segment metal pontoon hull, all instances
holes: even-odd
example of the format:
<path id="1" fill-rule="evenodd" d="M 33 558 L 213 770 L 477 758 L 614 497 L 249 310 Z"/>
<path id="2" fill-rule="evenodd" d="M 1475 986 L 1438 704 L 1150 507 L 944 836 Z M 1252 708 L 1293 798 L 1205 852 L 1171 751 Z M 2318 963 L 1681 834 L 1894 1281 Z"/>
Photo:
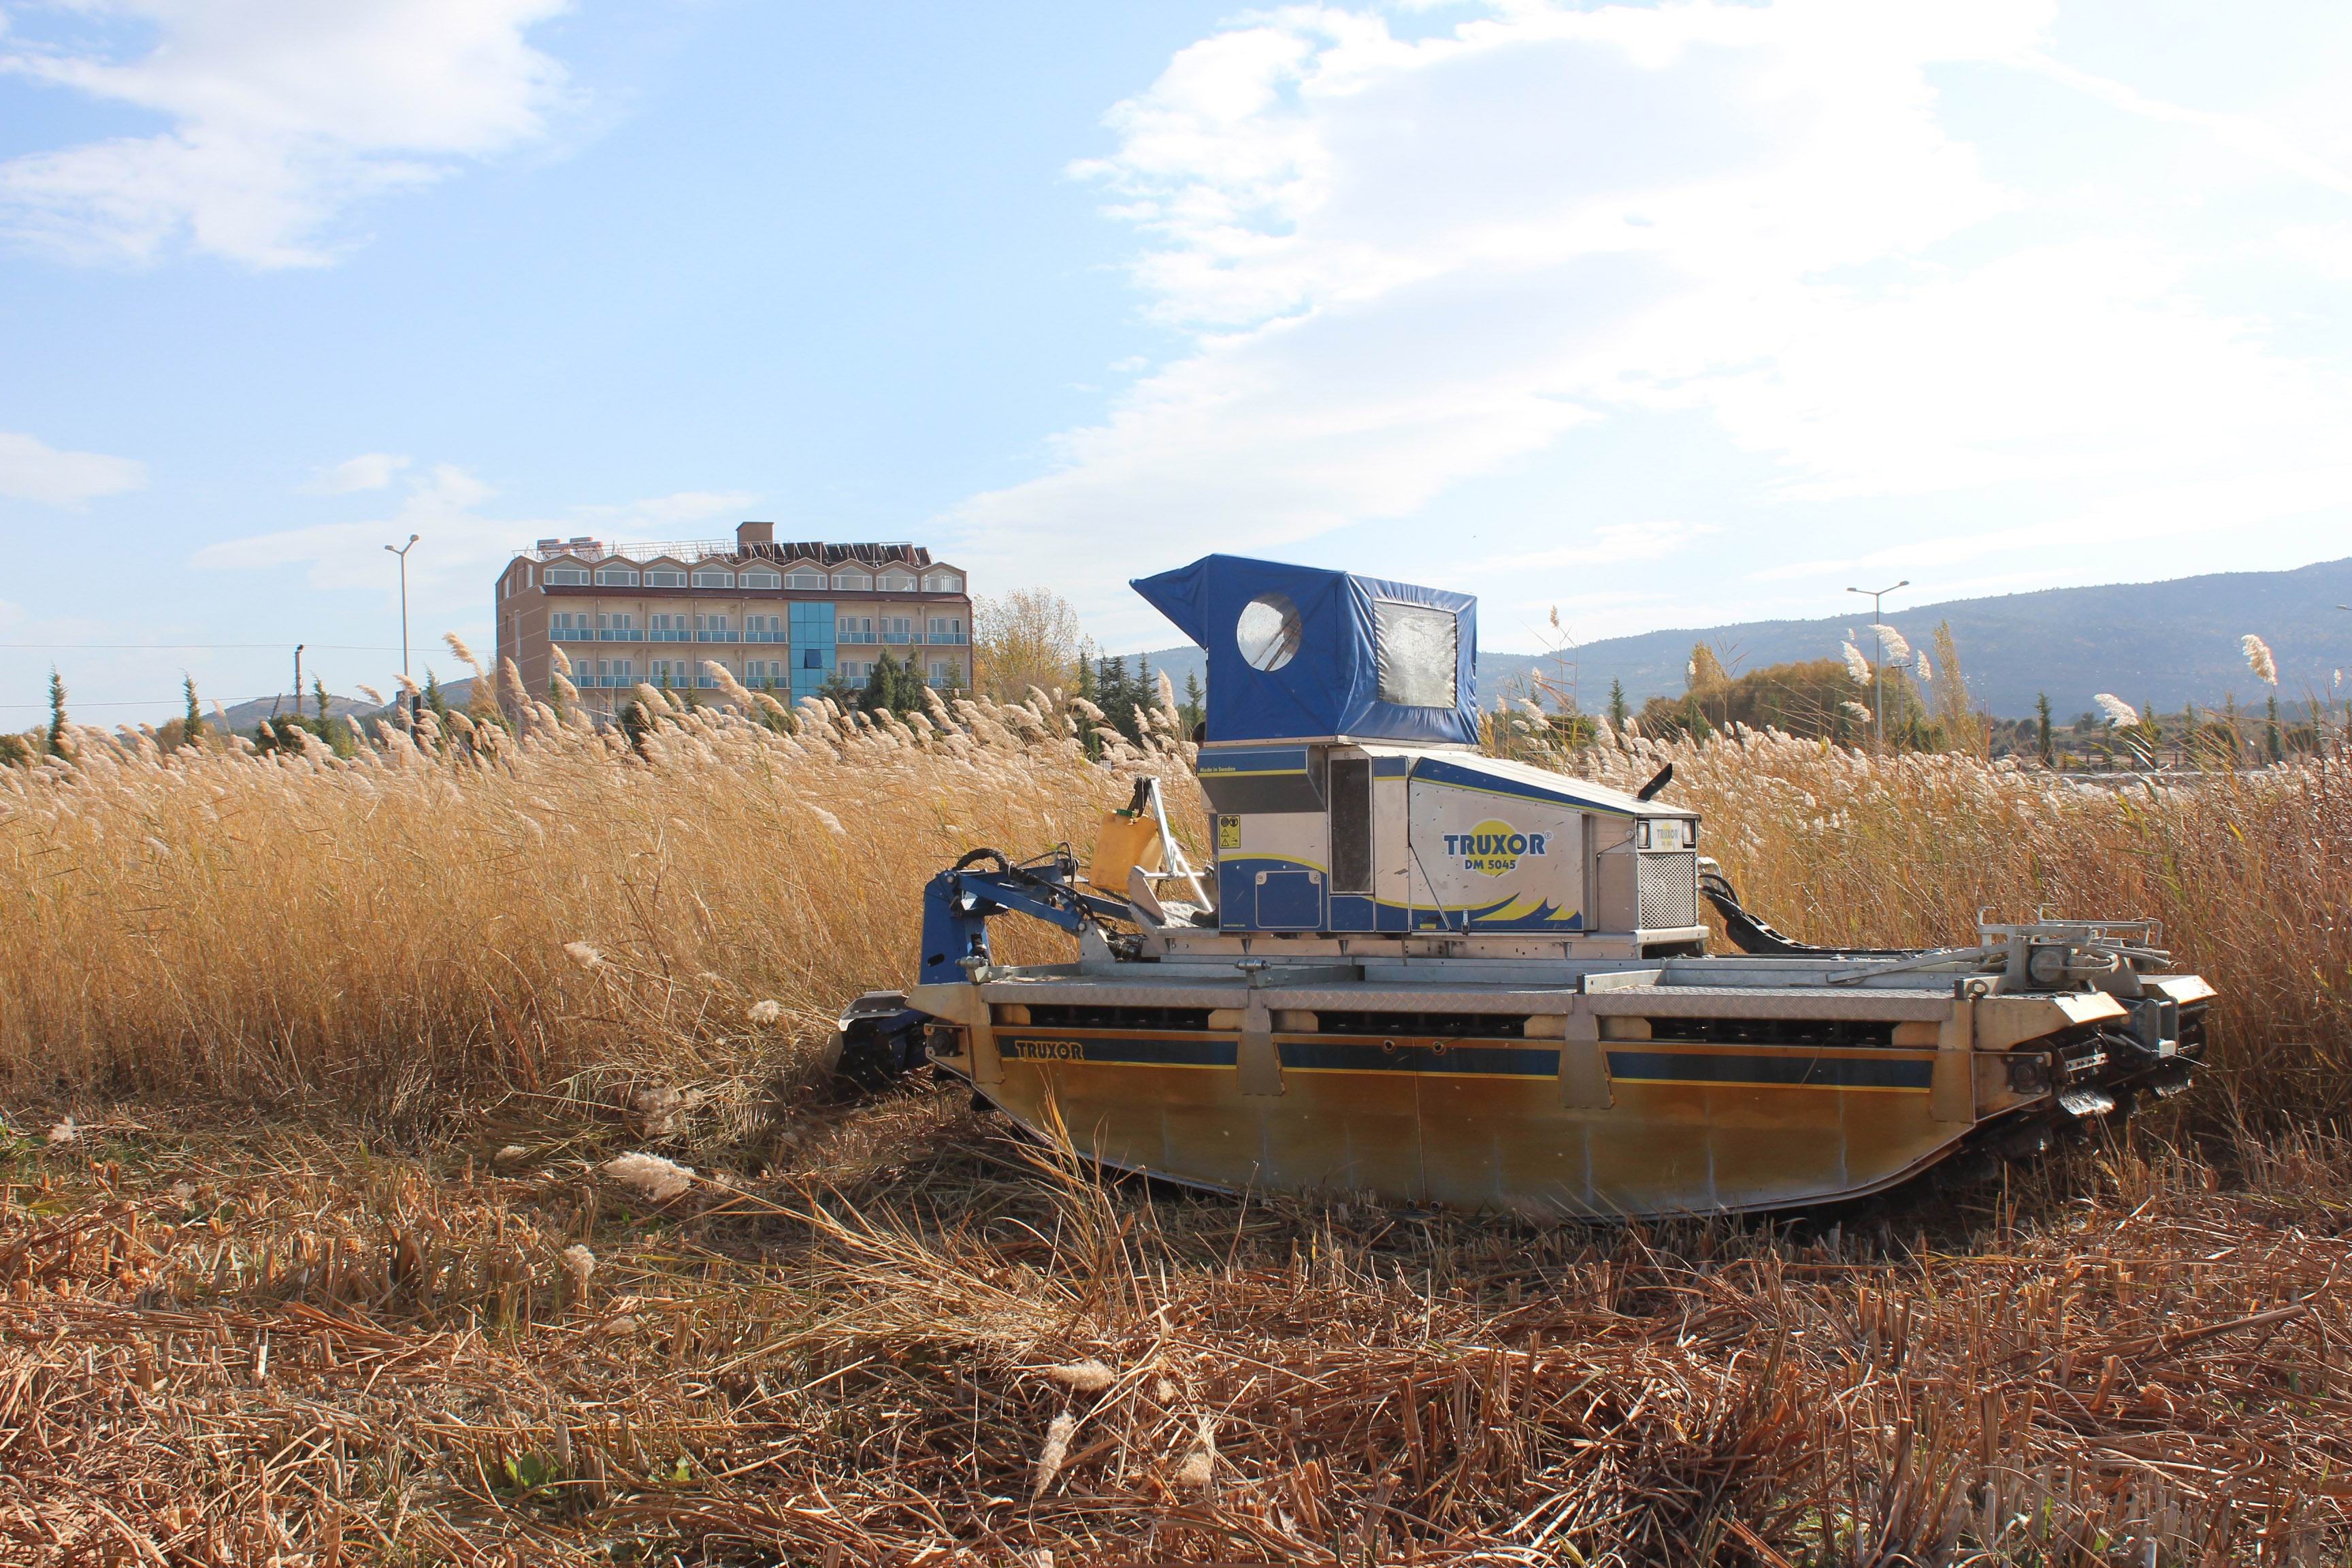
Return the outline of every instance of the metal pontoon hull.
<path id="1" fill-rule="evenodd" d="M 1077 1151 L 1110 1166 L 1215 1189 L 1368 1194 L 1377 1200 L 1549 1218 L 1601 1218 L 1786 1209 L 1870 1194 L 1899 1184 L 2011 1124 L 2069 1121 L 2056 1097 L 2072 1087 L 2129 1102 L 2134 1085 L 2169 1079 L 2186 1061 L 2083 1049 L 2131 1014 L 2108 996 L 1960 997 L 1952 991 L 1646 984 L 1592 991 L 1507 985 L 1190 984 L 1053 971 L 1002 973 L 983 984 L 919 986 L 908 1000 L 945 1025 L 933 1032 L 932 1059 L 1033 1132 L 1063 1130 Z M 1216 1011 L 1246 1013 L 1253 997 L 1267 1020 L 1315 1021 L 1314 1028 L 1145 1027 Z M 1420 1019 L 1425 1032 L 1350 1029 L 1340 1012 Z M 2210 989 L 2178 979 L 2163 983 L 2195 1009 Z"/>

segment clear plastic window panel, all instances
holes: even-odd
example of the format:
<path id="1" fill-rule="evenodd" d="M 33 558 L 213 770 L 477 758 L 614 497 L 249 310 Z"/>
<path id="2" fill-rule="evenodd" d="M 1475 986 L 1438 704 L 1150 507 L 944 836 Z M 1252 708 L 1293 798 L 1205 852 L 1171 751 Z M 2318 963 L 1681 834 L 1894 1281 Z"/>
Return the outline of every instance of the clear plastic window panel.
<path id="1" fill-rule="evenodd" d="M 1456 614 L 1446 610 L 1377 599 L 1374 603 L 1378 695 L 1382 702 L 1406 707 L 1451 709 L 1456 705 L 1459 625 Z"/>

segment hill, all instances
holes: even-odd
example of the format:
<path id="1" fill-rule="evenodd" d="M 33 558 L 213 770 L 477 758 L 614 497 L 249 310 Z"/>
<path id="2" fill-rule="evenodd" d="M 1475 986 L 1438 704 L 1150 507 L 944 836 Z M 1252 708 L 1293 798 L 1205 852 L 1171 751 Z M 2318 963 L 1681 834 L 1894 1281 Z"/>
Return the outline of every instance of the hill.
<path id="1" fill-rule="evenodd" d="M 296 700 L 289 694 L 255 699 L 223 708 L 222 711 L 236 731 L 247 733 L 265 719 L 297 711 Z M 349 697 L 330 693 L 328 702 L 330 718 L 354 715 L 365 720 L 389 711 L 389 708 L 361 697 Z M 445 683 L 441 688 L 446 703 L 454 708 L 464 709 L 471 693 L 471 677 Z M 307 717 L 315 713 L 311 698 L 306 694 L 299 701 L 299 711 Z M 207 711 L 208 719 L 217 717 Z"/>
<path id="2" fill-rule="evenodd" d="M 2352 603 L 2352 558 L 2277 572 L 2217 574 L 2160 582 L 2053 589 L 1891 609 L 1886 619 L 1916 645 L 1926 647 L 1939 621 L 1950 624 L 1976 702 L 2001 718 L 2025 717 L 2044 691 L 2062 718 L 2090 710 L 2099 690 L 2171 710 L 2185 700 L 2216 706 L 2233 692 L 2242 703 L 2257 702 L 2267 691 L 2250 675 L 2239 641 L 2248 632 L 2263 637 L 2277 656 L 2283 700 L 2330 692 L 2335 671 L 2352 668 L 2352 615 L 2336 606 Z M 1856 613 L 1841 616 L 1668 629 L 1594 641 L 1573 650 L 1574 687 L 1588 711 L 1604 704 L 1612 679 L 1622 681 L 1630 702 L 1682 692 L 1692 646 L 1706 641 L 1734 673 L 1790 660 L 1835 657 L 1849 630 L 1866 637 L 1867 605 L 1856 599 Z M 1490 698 L 1538 662 L 1531 656 L 1481 649 L 1479 667 L 1481 697 Z M 1167 668 L 1181 692 L 1187 671 L 1204 673 L 1204 654 L 1185 646 L 1148 653 L 1152 669 Z"/>

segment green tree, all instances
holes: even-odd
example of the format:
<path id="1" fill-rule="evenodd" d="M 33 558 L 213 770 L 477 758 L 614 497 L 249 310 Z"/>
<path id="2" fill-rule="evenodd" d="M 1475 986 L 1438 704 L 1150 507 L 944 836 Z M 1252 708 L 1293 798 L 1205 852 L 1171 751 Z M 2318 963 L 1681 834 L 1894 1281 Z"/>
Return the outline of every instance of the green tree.
<path id="1" fill-rule="evenodd" d="M 2056 759 L 2055 754 L 2052 708 L 2046 693 L 2037 695 L 2035 721 L 2037 751 L 2044 767 L 2054 767 Z"/>
<path id="2" fill-rule="evenodd" d="M 181 738 L 184 744 L 201 746 L 206 731 L 206 726 L 200 709 L 197 689 L 192 675 L 184 671 L 184 710 Z"/>
<path id="3" fill-rule="evenodd" d="M 644 738 L 655 727 L 656 720 L 640 699 L 631 697 L 620 703 L 615 710 L 615 720 L 627 742 L 639 757 L 646 755 Z"/>
<path id="4" fill-rule="evenodd" d="M 1179 711 L 1186 737 L 1190 738 L 1203 726 L 1205 720 L 1205 699 L 1197 670 L 1188 669 L 1183 700 Z"/>
<path id="5" fill-rule="evenodd" d="M 1612 679 L 1607 712 L 1611 723 L 1615 730 L 1622 733 L 1630 713 L 1629 704 L 1620 679 Z"/>
<path id="6" fill-rule="evenodd" d="M 2265 749 L 2269 760 L 2274 763 L 2284 759 L 2283 735 L 2277 697 L 2274 689 L 2266 699 Z"/>
<path id="7" fill-rule="evenodd" d="M 49 685 L 50 721 L 46 732 L 46 748 L 49 755 L 63 757 L 68 756 L 67 689 L 57 668 L 53 665 Z"/>
<path id="8" fill-rule="evenodd" d="M 321 679 L 314 676 L 313 689 L 313 700 L 320 733 L 324 734 L 330 714 L 330 699 Z"/>
<path id="9" fill-rule="evenodd" d="M 914 659 L 899 660 L 885 647 L 857 700 L 857 705 L 869 713 L 887 710 L 902 717 L 922 708 L 923 678 Z"/>
<path id="10" fill-rule="evenodd" d="M 423 693 L 425 703 L 436 715 L 442 726 L 444 733 L 447 732 L 446 720 L 449 712 L 446 694 L 440 687 L 430 667 Z"/>
<path id="11" fill-rule="evenodd" d="M 1123 656 L 1105 656 L 1097 659 L 1095 674 L 1096 693 L 1092 700 L 1104 712 L 1112 726 L 1130 742 L 1140 742 L 1134 709 L 1151 700 L 1139 691 Z"/>

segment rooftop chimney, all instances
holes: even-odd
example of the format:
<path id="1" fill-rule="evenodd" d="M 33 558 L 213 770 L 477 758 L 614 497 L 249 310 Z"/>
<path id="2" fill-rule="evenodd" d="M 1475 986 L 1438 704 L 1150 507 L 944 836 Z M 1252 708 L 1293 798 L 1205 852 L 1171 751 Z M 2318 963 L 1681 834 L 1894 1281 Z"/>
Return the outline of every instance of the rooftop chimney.
<path id="1" fill-rule="evenodd" d="M 774 524 L 771 521 L 747 521 L 739 522 L 737 533 L 739 546 L 764 545 L 772 544 Z"/>

